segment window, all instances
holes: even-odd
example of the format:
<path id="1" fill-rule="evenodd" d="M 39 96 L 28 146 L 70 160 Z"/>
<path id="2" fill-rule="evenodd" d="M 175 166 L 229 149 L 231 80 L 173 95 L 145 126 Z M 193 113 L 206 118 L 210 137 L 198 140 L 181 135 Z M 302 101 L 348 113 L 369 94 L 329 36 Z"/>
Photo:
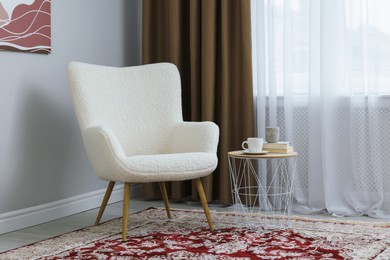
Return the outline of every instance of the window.
<path id="1" fill-rule="evenodd" d="M 333 90 L 339 95 L 390 95 L 390 0 L 352 0 L 340 1 L 339 12 L 337 21 L 330 21 L 334 24 L 335 35 L 322 34 L 324 24 L 329 23 L 328 19 L 333 19 L 331 15 L 323 15 L 327 8 L 315 9 L 311 0 L 293 0 L 289 1 L 277 0 L 266 0 L 255 3 L 252 15 L 265 18 L 253 26 L 253 36 L 256 42 L 253 46 L 259 46 L 259 40 L 264 46 L 264 58 L 263 71 L 259 71 L 257 77 L 264 78 L 266 95 L 276 91 L 278 96 L 283 96 L 287 87 L 293 95 L 309 95 L 309 78 L 312 73 L 313 68 L 323 69 L 328 55 L 334 55 L 332 62 L 338 69 L 333 73 L 337 87 Z M 256 50 L 254 54 L 254 60 L 258 52 L 263 50 Z"/>

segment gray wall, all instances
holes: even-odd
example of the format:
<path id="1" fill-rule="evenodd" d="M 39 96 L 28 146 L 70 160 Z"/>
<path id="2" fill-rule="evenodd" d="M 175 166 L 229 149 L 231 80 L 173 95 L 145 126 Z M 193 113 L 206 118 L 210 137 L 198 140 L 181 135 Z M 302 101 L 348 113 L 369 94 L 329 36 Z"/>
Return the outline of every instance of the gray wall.
<path id="1" fill-rule="evenodd" d="M 52 0 L 52 55 L 34 54 L 5 51 L 0 51 L 0 213 L 12 211 L 51 202 L 104 188 L 106 183 L 97 179 L 87 159 L 74 113 L 67 84 L 66 72 L 68 63 L 73 60 L 113 66 L 135 65 L 140 63 L 140 0 Z"/>

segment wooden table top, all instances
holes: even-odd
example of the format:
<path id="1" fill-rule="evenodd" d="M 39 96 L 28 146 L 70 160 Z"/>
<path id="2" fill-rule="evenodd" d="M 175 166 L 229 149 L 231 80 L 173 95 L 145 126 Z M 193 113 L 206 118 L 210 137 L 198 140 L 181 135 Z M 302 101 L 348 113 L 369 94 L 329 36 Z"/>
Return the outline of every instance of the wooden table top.
<path id="1" fill-rule="evenodd" d="M 262 158 L 266 159 L 279 158 L 288 158 L 297 156 L 299 154 L 296 152 L 286 153 L 272 153 L 270 152 L 266 154 L 252 154 L 246 153 L 242 150 L 238 150 L 240 151 L 232 151 L 228 152 L 228 156 L 231 157 L 243 158 L 252 159 Z"/>

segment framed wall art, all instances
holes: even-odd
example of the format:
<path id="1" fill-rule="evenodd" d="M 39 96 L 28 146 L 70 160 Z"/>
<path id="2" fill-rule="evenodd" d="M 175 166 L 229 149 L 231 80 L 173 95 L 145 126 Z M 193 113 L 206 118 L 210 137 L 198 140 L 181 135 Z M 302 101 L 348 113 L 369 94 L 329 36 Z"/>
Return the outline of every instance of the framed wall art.
<path id="1" fill-rule="evenodd" d="M 0 49 L 35 53 L 51 53 L 51 0 L 0 0 Z"/>

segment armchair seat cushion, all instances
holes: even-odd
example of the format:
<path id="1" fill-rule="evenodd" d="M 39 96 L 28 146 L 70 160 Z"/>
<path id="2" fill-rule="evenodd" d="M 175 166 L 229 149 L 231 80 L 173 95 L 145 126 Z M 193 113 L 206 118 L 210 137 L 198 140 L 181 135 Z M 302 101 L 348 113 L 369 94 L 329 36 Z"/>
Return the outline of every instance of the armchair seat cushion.
<path id="1" fill-rule="evenodd" d="M 159 154 L 155 155 L 139 155 L 126 157 L 121 160 L 122 167 L 124 167 L 129 174 L 128 176 L 119 176 L 118 180 L 129 182 L 150 182 L 173 181 L 177 181 L 193 179 L 208 175 L 216 168 L 217 162 L 217 157 L 215 153 L 194 152 L 190 153 Z"/>

